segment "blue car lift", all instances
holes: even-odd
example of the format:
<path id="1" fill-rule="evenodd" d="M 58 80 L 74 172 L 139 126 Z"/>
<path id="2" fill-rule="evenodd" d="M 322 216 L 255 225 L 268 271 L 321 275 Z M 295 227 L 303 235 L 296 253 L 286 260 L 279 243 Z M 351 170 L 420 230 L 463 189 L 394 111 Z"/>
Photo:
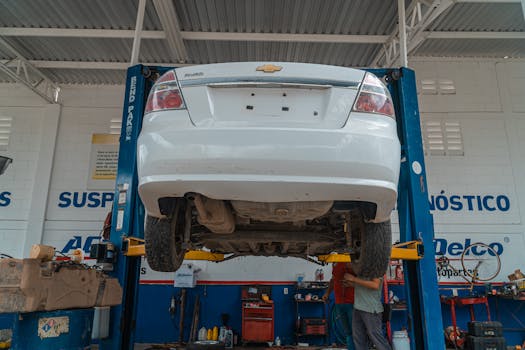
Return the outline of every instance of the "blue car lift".
<path id="1" fill-rule="evenodd" d="M 410 333 L 411 349 L 440 350 L 445 348 L 442 327 L 442 322 L 433 245 L 433 223 L 429 208 L 427 186 L 417 98 L 415 73 L 407 67 L 398 69 L 368 69 L 380 78 L 385 78 L 392 96 L 398 121 L 398 133 L 402 147 L 402 159 L 399 185 L 398 208 L 400 231 L 400 241 L 405 242 L 419 240 L 427 248 L 422 259 L 415 261 L 404 261 L 405 279 Z M 118 252 L 122 251 L 123 238 L 130 237 L 143 238 L 144 211 L 137 192 L 137 139 L 141 129 L 144 106 L 155 77 L 170 69 L 165 67 L 149 67 L 137 65 L 128 69 L 127 75 L 116 189 L 111 234 L 111 240 Z M 100 350 L 133 350 L 138 296 L 140 258 L 125 255 L 118 253 L 113 275 L 118 278 L 124 290 L 122 306 L 112 307 L 110 337 L 99 344 Z"/>

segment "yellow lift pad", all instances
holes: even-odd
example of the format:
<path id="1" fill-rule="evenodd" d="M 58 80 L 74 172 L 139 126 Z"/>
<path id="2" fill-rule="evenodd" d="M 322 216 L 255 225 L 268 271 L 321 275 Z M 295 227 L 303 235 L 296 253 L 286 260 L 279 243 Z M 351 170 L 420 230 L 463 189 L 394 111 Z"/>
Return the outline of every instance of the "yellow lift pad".
<path id="1" fill-rule="evenodd" d="M 423 256 L 422 244 L 419 240 L 395 244 L 392 248 L 391 255 L 391 260 L 420 260 Z M 124 238 L 122 247 L 124 256 L 145 256 L 145 247 L 143 239 L 131 237 Z M 185 260 L 201 260 L 219 262 L 224 260 L 224 254 L 195 250 L 186 252 L 185 256 Z M 321 255 L 316 258 L 321 262 L 327 263 L 344 262 L 350 262 L 351 260 L 349 254 L 329 254 L 327 255 Z"/>
<path id="2" fill-rule="evenodd" d="M 144 240 L 138 238 L 132 237 L 124 238 L 122 247 L 124 255 L 129 256 L 145 256 L 145 249 Z M 202 260 L 218 262 L 224 260 L 224 254 L 207 252 L 198 250 L 187 251 L 184 258 L 186 260 Z"/>

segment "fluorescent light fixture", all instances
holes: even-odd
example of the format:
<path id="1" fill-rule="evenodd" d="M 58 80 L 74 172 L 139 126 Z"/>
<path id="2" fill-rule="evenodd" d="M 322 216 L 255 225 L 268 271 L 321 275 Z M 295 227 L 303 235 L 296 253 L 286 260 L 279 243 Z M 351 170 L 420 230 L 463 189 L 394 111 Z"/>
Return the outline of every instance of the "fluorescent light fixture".
<path id="1" fill-rule="evenodd" d="M 1 176 L 12 162 L 12 159 L 4 156 L 0 156 L 0 174 Z"/>

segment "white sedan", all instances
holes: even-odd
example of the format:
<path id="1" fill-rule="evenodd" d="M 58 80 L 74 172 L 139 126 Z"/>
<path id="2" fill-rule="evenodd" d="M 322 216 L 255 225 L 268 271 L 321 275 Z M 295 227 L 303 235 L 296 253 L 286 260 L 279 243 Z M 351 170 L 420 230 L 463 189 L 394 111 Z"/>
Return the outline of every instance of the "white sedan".
<path id="1" fill-rule="evenodd" d="M 314 64 L 245 62 L 193 66 L 170 70 L 157 80 L 149 95 L 138 145 L 139 192 L 147 212 L 145 229 L 146 251 L 149 265 L 157 271 L 176 271 L 182 262 L 186 250 L 204 248 L 233 256 L 249 255 L 309 257 L 334 252 L 350 252 L 357 272 L 363 277 L 379 277 L 386 271 L 391 245 L 390 214 L 396 202 L 400 160 L 400 148 L 393 104 L 389 92 L 381 80 L 371 73 L 356 69 Z"/>

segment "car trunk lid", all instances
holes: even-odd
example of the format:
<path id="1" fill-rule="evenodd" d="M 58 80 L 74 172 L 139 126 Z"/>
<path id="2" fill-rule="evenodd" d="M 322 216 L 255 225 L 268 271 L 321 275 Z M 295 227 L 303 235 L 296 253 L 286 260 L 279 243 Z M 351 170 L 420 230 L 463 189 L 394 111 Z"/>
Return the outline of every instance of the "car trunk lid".
<path id="1" fill-rule="evenodd" d="M 343 127 L 349 115 L 365 73 L 355 69 L 322 65 L 291 63 L 265 64 L 258 62 L 232 63 L 206 65 L 180 68 L 175 70 L 191 120 L 198 127 L 267 127 L 335 129 Z"/>

